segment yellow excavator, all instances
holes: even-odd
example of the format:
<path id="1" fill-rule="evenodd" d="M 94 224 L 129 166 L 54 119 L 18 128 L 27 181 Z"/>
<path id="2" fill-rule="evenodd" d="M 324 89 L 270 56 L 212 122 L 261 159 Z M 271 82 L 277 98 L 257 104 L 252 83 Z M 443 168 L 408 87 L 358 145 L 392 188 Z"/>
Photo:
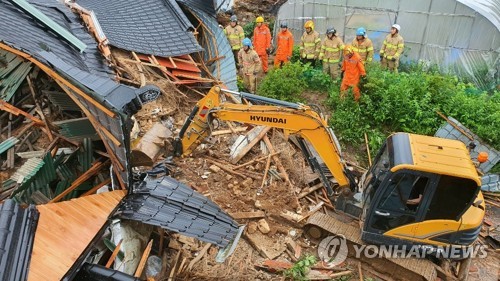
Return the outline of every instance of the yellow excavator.
<path id="1" fill-rule="evenodd" d="M 425 259 L 375 259 L 364 261 L 393 276 L 401 276 L 394 280 L 434 280 L 437 275 L 452 280 L 466 278 L 470 261 L 467 254 L 479 235 L 485 213 L 485 204 L 480 188 L 481 184 L 480 177 L 465 145 L 459 141 L 405 133 L 395 133 L 388 137 L 367 172 L 357 181 L 348 168 L 342 156 L 340 146 L 334 133 L 321 113 L 306 105 L 287 102 L 245 93 L 240 93 L 222 89 L 216 86 L 212 88 L 206 96 L 199 101 L 192 111 L 174 143 L 174 150 L 177 155 L 189 155 L 211 132 L 214 120 L 224 120 L 283 129 L 285 136 L 294 135 L 298 137 L 300 146 L 311 168 L 318 173 L 336 210 L 358 219 L 362 231 L 329 215 L 317 212 L 309 218 L 306 227 L 309 236 L 318 240 L 332 234 L 343 234 L 351 244 L 360 245 L 366 243 L 382 245 L 418 246 L 435 257 L 446 256 L 441 252 L 448 246 L 454 247 L 454 260 L 459 260 L 455 274 L 438 269 Z M 246 103 L 234 103 L 227 100 L 238 100 Z"/>

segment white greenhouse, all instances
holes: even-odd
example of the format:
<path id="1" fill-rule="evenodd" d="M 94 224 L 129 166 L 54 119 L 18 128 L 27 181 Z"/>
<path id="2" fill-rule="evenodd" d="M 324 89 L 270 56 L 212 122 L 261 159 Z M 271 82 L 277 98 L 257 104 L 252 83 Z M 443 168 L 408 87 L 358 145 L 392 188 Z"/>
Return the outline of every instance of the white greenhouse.
<path id="1" fill-rule="evenodd" d="M 356 29 L 360 27 L 366 28 L 368 38 L 372 39 L 375 49 L 375 59 L 378 59 L 378 52 L 385 37 L 389 33 L 391 25 L 397 22 L 401 27 L 401 34 L 405 41 L 405 50 L 401 61 L 420 61 L 439 65 L 442 71 L 449 71 L 467 77 L 483 88 L 490 88 L 499 84 L 500 58 L 500 0 L 362 0 L 288 0 L 279 10 L 276 23 L 287 21 L 297 44 L 300 40 L 305 21 L 312 19 L 315 24 L 315 28 L 323 37 L 327 28 L 334 27 L 345 43 L 350 43 L 354 39 Z"/>

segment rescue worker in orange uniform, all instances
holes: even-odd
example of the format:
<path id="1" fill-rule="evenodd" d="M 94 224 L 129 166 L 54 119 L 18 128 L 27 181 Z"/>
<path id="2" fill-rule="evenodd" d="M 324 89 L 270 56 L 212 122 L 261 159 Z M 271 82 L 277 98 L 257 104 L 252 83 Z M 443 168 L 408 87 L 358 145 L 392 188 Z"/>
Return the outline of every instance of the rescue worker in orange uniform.
<path id="1" fill-rule="evenodd" d="M 260 16 L 256 18 L 256 26 L 254 30 L 253 45 L 255 50 L 261 59 L 263 72 L 267 74 L 268 68 L 268 54 L 270 53 L 271 41 L 271 33 L 268 27 L 264 22 L 264 18 Z"/>
<path id="2" fill-rule="evenodd" d="M 396 73 L 398 72 L 399 60 L 402 53 L 404 49 L 404 41 L 403 37 L 399 34 L 401 27 L 397 24 L 392 25 L 390 34 L 386 36 L 385 41 L 384 39 L 383 45 L 380 51 L 380 57 L 383 70 L 388 68 L 388 69 Z"/>
<path id="3" fill-rule="evenodd" d="M 340 72 L 340 68 L 339 63 L 341 59 L 342 55 L 342 50 L 344 49 L 344 45 L 342 39 L 336 35 L 336 31 L 334 27 L 327 29 L 326 36 L 322 43 L 320 52 L 319 59 L 323 61 L 323 72 L 330 75 L 333 80 L 338 79 Z"/>
<path id="4" fill-rule="evenodd" d="M 293 50 L 294 40 L 292 33 L 288 30 L 288 26 L 286 22 L 282 22 L 280 25 L 281 30 L 277 35 L 277 45 L 276 54 L 274 62 L 274 68 L 280 68 L 286 63 L 290 61 L 292 54 Z"/>
<path id="5" fill-rule="evenodd" d="M 313 68 L 319 56 L 321 45 L 321 41 L 320 36 L 318 32 L 314 31 L 314 24 L 312 20 L 307 20 L 304 25 L 305 30 L 301 38 L 300 52 L 301 58 L 302 63 L 310 63 Z"/>
<path id="6" fill-rule="evenodd" d="M 225 27 L 224 32 L 227 37 L 232 49 L 236 62 L 237 64 L 238 53 L 242 46 L 242 41 L 245 37 L 243 28 L 238 24 L 238 20 L 236 15 L 232 15 L 230 18 L 230 23 L 229 25 Z"/>
<path id="7" fill-rule="evenodd" d="M 256 89 L 256 76 L 261 68 L 261 62 L 259 56 L 256 51 L 252 49 L 252 41 L 248 38 L 244 38 L 242 42 L 243 47 L 240 50 L 238 54 L 238 61 L 240 62 L 240 66 L 241 72 L 245 86 L 251 93 L 255 93 Z"/>
<path id="8" fill-rule="evenodd" d="M 366 36 L 366 32 L 365 28 L 361 27 L 357 29 L 356 33 L 356 37 L 352 42 L 352 46 L 354 51 L 358 53 L 362 59 L 364 63 L 368 62 L 372 62 L 373 58 L 374 50 L 372 41 Z"/>
<path id="9" fill-rule="evenodd" d="M 344 47 L 344 57 L 342 65 L 342 71 L 343 77 L 340 89 L 341 93 L 340 94 L 343 99 L 347 91 L 351 87 L 353 88 L 354 98 L 357 102 L 360 97 L 360 90 L 359 86 L 360 78 L 365 79 L 366 75 L 365 67 L 360 55 L 353 50 L 352 46 L 348 45 Z"/>

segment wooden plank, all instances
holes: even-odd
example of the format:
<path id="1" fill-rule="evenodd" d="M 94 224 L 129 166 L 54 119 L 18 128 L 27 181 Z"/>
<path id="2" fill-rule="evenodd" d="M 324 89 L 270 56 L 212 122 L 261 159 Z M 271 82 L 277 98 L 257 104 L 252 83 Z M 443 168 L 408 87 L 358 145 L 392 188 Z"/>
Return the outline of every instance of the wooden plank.
<path id="1" fill-rule="evenodd" d="M 271 128 L 266 126 L 261 131 L 258 135 L 254 138 L 244 147 L 238 151 L 236 155 L 232 156 L 231 163 L 234 164 L 236 163 L 248 153 L 267 133 Z"/>
<path id="2" fill-rule="evenodd" d="M 60 194 L 58 195 L 49 202 L 50 203 L 58 202 L 59 201 L 87 180 L 98 172 L 100 171 L 100 169 L 109 161 L 104 161 L 106 162 L 96 162 L 92 167 L 79 177 L 72 183 L 70 187 L 69 187 Z"/>
<path id="3" fill-rule="evenodd" d="M 108 260 L 108 261 L 105 266 L 106 268 L 110 268 L 110 267 L 113 263 L 115 259 L 120 251 L 121 245 L 123 241 L 123 239 L 121 239 L 118 244 L 113 251 L 112 254 Z"/>
<path id="4" fill-rule="evenodd" d="M 187 78 L 200 81 L 206 81 L 210 82 L 214 80 L 203 78 L 200 76 L 202 75 L 194 72 L 179 70 L 175 70 L 175 69 L 171 71 L 172 74 L 177 77 Z"/>
<path id="5" fill-rule="evenodd" d="M 182 61 L 176 60 L 174 62 L 174 59 L 155 56 L 156 59 L 159 65 L 169 68 L 174 69 L 183 70 L 192 72 L 201 73 L 201 70 L 195 65 L 186 62 L 181 60 Z"/>
<path id="6" fill-rule="evenodd" d="M 230 213 L 230 216 L 234 218 L 235 219 L 246 219 L 257 218 L 261 218 L 265 217 L 265 212 L 261 211 L 255 211 L 251 212 L 240 212 Z"/>
<path id="7" fill-rule="evenodd" d="M 104 186 L 111 183 L 111 178 L 108 178 L 108 179 L 98 184 L 92 188 L 88 191 L 81 195 L 82 196 L 87 196 L 93 194 L 99 189 Z"/>
<path id="8" fill-rule="evenodd" d="M 315 186 L 304 189 L 297 197 L 299 199 L 300 199 L 317 190 L 321 189 L 324 186 L 322 185 L 324 184 L 320 183 L 316 185 Z"/>
<path id="9" fill-rule="evenodd" d="M 135 277 L 140 277 L 142 273 L 146 263 L 148 257 L 151 251 L 153 242 L 153 239 L 151 239 L 148 244 L 141 258 L 135 273 L 134 276 Z"/>
<path id="10" fill-rule="evenodd" d="M 106 222 L 112 212 L 126 193 L 127 192 L 119 190 L 85 197 L 59 203 L 55 203 L 37 206 L 40 216 L 35 236 L 28 277 L 28 281 L 49 280 L 61 280 L 74 263 L 82 254 Z M 112 202 L 112 204 L 104 203 L 102 202 Z M 92 200 L 87 199 L 92 196 Z"/>

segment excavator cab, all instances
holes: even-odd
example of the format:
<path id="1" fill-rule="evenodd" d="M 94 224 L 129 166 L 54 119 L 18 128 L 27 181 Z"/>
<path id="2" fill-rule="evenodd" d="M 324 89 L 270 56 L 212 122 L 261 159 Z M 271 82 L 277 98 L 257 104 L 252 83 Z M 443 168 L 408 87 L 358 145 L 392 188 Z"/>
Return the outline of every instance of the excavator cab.
<path id="1" fill-rule="evenodd" d="M 360 219 L 362 226 L 362 240 L 369 243 L 395 245 L 410 245 L 414 244 L 436 246 L 444 246 L 448 245 L 467 246 L 474 242 L 480 231 L 485 211 L 484 201 L 480 192 L 480 179 L 464 144 L 457 141 L 404 133 L 397 133 L 389 137 L 378 154 L 373 165 L 366 174 L 362 185 L 362 193 Z"/>

